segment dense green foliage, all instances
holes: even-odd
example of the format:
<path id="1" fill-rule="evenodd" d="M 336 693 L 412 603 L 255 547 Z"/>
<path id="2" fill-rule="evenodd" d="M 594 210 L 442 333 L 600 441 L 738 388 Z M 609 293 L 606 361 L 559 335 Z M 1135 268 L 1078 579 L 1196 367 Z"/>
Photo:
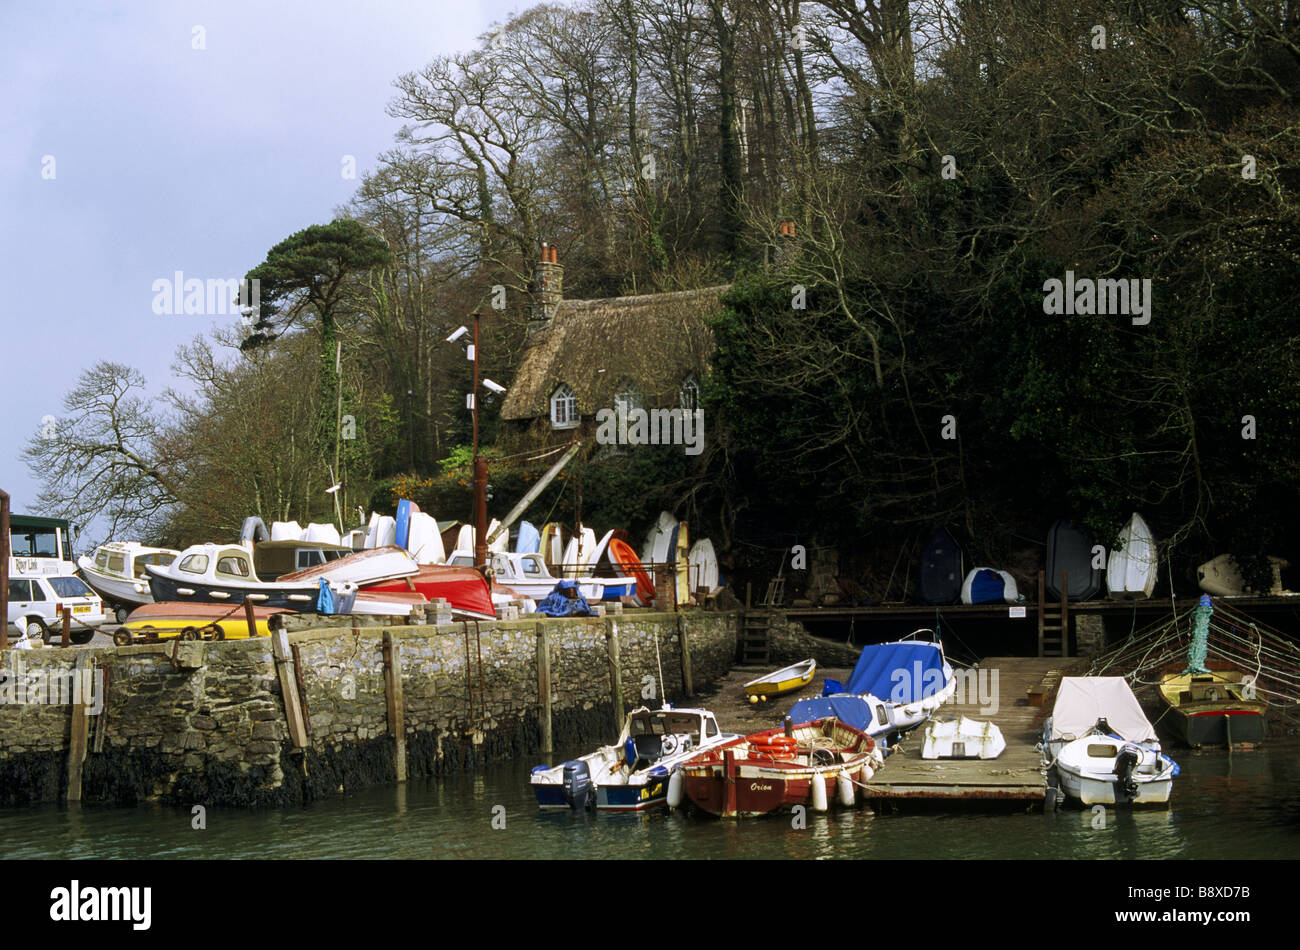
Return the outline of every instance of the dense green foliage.
<path id="1" fill-rule="evenodd" d="M 471 50 L 398 77 L 389 113 L 409 123 L 360 186 L 345 218 L 289 237 L 258 268 L 267 320 L 242 342 L 246 360 L 214 374 L 207 397 L 165 442 L 169 471 L 201 484 L 218 443 L 252 410 L 300 467 L 250 495 L 241 486 L 264 477 L 269 458 L 238 451 L 227 467 L 224 524 L 247 512 L 306 520 L 330 516 L 322 470 L 338 443 L 346 503 L 387 507 L 404 491 L 442 519 L 468 518 L 469 363 L 446 335 L 482 312 L 481 370 L 507 386 L 524 347 L 532 266 L 543 241 L 559 246 L 567 297 L 594 297 L 734 283 L 716 322 L 704 455 L 650 449 L 578 462 L 539 499 L 529 519 L 576 520 L 600 527 L 627 526 L 636 541 L 661 507 L 692 521 L 694 536 L 711 535 L 732 565 L 770 574 L 789 543 L 836 542 L 851 559 L 891 562 L 942 522 L 961 531 L 979 560 L 999 562 L 1068 513 L 1106 542 L 1134 509 L 1147 516 L 1178 572 L 1228 549 L 1259 582 L 1264 553 L 1299 559 L 1300 461 L 1297 289 L 1300 285 L 1300 20 L 1295 3 L 967 1 L 935 5 L 896 0 L 589 0 L 526 10 Z M 1045 284 L 1075 278 L 1151 282 L 1149 323 L 1125 313 L 1047 313 Z M 504 457 L 519 450 L 486 395 L 480 441 L 494 450 L 492 512 L 501 514 L 550 463 Z M 281 372 L 320 421 L 314 454 L 298 450 L 313 434 L 302 414 L 231 393 Z M 343 341 L 344 413 L 355 418 L 354 439 L 333 437 L 334 339 Z M 215 503 L 182 500 L 175 525 L 191 525 Z"/>

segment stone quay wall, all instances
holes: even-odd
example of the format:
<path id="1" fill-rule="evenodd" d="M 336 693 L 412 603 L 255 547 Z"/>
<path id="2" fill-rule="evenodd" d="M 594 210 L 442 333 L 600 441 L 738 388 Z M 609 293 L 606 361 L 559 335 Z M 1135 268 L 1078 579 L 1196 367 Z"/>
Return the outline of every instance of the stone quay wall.
<path id="1" fill-rule="evenodd" d="M 739 615 L 694 610 L 675 613 L 633 611 L 620 616 L 414 626 L 323 626 L 271 637 L 219 642 L 177 642 L 72 650 L 10 650 L 0 654 L 0 805 L 75 800 L 126 804 L 147 800 L 179 804 L 258 806 L 297 803 L 374 784 L 396 782 L 400 764 L 410 779 L 541 753 L 548 711 L 552 749 L 592 748 L 613 740 L 624 709 L 686 699 L 682 638 L 685 634 L 693 690 L 706 688 L 726 674 L 735 661 Z M 540 648 L 549 660 L 550 709 L 540 693 Z M 623 711 L 614 709 L 616 656 Z"/>

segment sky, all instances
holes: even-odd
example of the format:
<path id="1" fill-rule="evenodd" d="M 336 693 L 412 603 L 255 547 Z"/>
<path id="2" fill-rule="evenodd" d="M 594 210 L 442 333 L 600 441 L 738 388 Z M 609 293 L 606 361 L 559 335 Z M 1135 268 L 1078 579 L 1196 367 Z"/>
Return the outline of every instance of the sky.
<path id="1" fill-rule="evenodd" d="M 155 281 L 235 279 L 262 261 L 270 247 L 308 225 L 328 222 L 394 140 L 401 123 L 385 114 L 396 77 L 441 55 L 472 47 L 489 28 L 532 4 L 526 1 L 309 0 L 121 0 L 101 3 L 54 0 L 0 0 L 0 321 L 4 330 L 0 354 L 0 488 L 10 492 L 15 513 L 62 516 L 36 507 L 39 484 L 20 454 L 47 416 L 62 415 L 62 398 L 86 368 L 103 359 L 138 368 L 154 396 L 175 383 L 170 372 L 177 346 L 238 317 L 157 312 Z M 356 177 L 344 176 L 352 157 Z"/>

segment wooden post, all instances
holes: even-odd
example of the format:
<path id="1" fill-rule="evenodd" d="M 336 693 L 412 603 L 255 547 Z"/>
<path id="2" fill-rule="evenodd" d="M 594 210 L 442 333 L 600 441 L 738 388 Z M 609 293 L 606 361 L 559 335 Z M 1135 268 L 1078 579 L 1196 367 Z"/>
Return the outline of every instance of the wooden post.
<path id="1" fill-rule="evenodd" d="M 308 742 L 294 670 L 294 663 L 287 637 L 287 631 L 281 630 L 275 632 L 272 637 L 272 643 L 285 712 L 286 723 L 290 737 L 296 748 L 306 748 Z"/>
<path id="2" fill-rule="evenodd" d="M 246 597 L 243 603 L 244 608 L 244 612 L 248 630 L 248 638 L 253 638 L 257 635 L 255 617 L 252 602 Z"/>
<path id="3" fill-rule="evenodd" d="M 615 731 L 616 736 L 621 733 L 625 713 L 621 680 L 621 672 L 620 655 L 617 628 L 617 622 L 610 618 L 606 620 L 606 631 L 609 660 L 612 703 Z"/>
<path id="4" fill-rule="evenodd" d="M 677 620 L 680 648 L 680 656 L 684 693 L 688 697 L 693 695 L 693 686 L 692 665 L 689 646 L 689 639 L 684 619 L 679 613 Z"/>
<path id="5" fill-rule="evenodd" d="M 388 729 L 395 739 L 396 747 L 395 757 L 397 781 L 404 782 L 407 778 L 406 743 L 405 733 L 403 687 L 401 675 L 401 660 L 400 643 L 396 641 L 391 630 L 384 630 L 382 646 L 385 678 Z"/>
<path id="6" fill-rule="evenodd" d="M 734 760 L 734 754 L 732 750 L 728 749 L 723 752 L 723 765 L 725 788 L 724 803 L 722 817 L 734 817 L 738 807 L 737 803 L 736 782 L 736 770 Z"/>
<path id="7" fill-rule="evenodd" d="M 552 718 L 551 681 L 551 671 L 548 634 L 545 623 L 538 621 L 537 626 L 537 653 L 539 701 L 541 708 L 539 719 L 541 738 L 541 753 L 548 756 L 553 754 Z"/>
<path id="8" fill-rule="evenodd" d="M 71 607 L 66 606 L 62 606 L 62 623 L 61 646 L 66 648 L 70 646 Z"/>
<path id="9" fill-rule="evenodd" d="M 81 800 L 82 765 L 87 754 L 88 722 L 85 685 L 93 678 L 93 662 L 89 654 L 80 650 L 73 669 L 72 688 L 76 701 L 71 704 L 71 716 L 70 739 L 67 762 L 68 778 L 67 801 L 72 802 Z"/>
<path id="10" fill-rule="evenodd" d="M 1061 653 L 1062 657 L 1070 657 L 1069 640 L 1070 625 L 1069 620 L 1068 571 L 1062 570 L 1061 575 Z"/>

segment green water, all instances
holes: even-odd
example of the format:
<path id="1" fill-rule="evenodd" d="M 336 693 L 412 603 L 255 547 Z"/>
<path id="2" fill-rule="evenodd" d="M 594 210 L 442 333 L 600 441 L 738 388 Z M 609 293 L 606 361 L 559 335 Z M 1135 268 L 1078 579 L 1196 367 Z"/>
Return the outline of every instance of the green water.
<path id="1" fill-rule="evenodd" d="M 6 858 L 524 858 L 790 858 L 1046 858 L 1258 859 L 1300 857 L 1300 747 L 1281 744 L 1249 753 L 1173 753 L 1182 766 L 1169 810 L 1109 811 L 1101 829 L 1091 812 L 1069 807 L 1053 815 L 960 810 L 874 814 L 868 809 L 808 815 L 806 828 L 794 829 L 789 815 L 739 822 L 697 818 L 660 809 L 647 814 L 539 812 L 527 783 L 531 761 L 491 767 L 479 773 L 372 789 L 302 807 L 254 812 L 208 808 L 205 829 L 195 830 L 190 808 L 150 805 L 133 807 L 45 806 L 0 810 L 0 834 Z"/>

